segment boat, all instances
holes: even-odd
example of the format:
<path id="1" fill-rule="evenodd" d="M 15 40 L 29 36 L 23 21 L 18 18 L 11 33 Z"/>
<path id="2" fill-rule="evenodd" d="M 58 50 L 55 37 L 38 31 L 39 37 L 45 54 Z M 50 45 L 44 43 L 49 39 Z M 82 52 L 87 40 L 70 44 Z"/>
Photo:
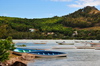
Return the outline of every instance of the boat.
<path id="1" fill-rule="evenodd" d="M 56 43 L 62 43 L 62 41 L 56 41 Z"/>
<path id="2" fill-rule="evenodd" d="M 80 43 L 80 41 L 73 41 L 76 43 Z"/>
<path id="3" fill-rule="evenodd" d="M 74 45 L 73 41 L 72 43 L 67 43 L 64 41 L 62 42 L 55 42 L 58 43 L 60 45 Z"/>
<path id="4" fill-rule="evenodd" d="M 57 57 L 66 57 L 67 55 L 67 54 L 63 52 L 51 51 L 36 51 L 32 52 L 29 52 L 30 54 L 34 54 L 36 56 L 34 57 L 40 58 L 44 58 Z"/>
<path id="5" fill-rule="evenodd" d="M 89 41 L 73 41 L 76 43 L 89 43 Z"/>
<path id="6" fill-rule="evenodd" d="M 91 44 L 100 45 L 100 43 L 89 43 Z"/>
<path id="7" fill-rule="evenodd" d="M 95 50 L 100 50 L 100 47 L 95 47 Z"/>
<path id="8" fill-rule="evenodd" d="M 51 49 L 76 49 L 76 47 L 54 47 Z"/>
<path id="9" fill-rule="evenodd" d="M 79 49 L 95 49 L 95 47 L 85 46 L 79 46 L 75 48 Z"/>
<path id="10" fill-rule="evenodd" d="M 17 52 L 26 53 L 36 51 L 46 51 L 44 50 L 37 49 L 33 49 L 21 48 L 17 48 L 13 50 L 15 51 L 13 52 Z"/>
<path id="11" fill-rule="evenodd" d="M 74 45 L 74 43 L 57 43 L 60 45 Z"/>
<path id="12" fill-rule="evenodd" d="M 100 43 L 90 43 L 91 47 L 100 47 Z"/>
<path id="13" fill-rule="evenodd" d="M 36 44 L 47 44 L 45 43 L 33 43 Z"/>

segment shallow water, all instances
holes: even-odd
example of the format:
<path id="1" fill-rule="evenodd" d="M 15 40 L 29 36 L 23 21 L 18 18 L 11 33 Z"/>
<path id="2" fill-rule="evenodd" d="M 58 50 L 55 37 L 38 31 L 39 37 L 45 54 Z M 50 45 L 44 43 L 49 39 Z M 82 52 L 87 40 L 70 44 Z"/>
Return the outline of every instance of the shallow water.
<path id="1" fill-rule="evenodd" d="M 93 50 L 88 50 L 84 49 L 86 50 L 68 50 L 70 51 L 66 50 L 68 51 L 59 50 L 67 53 L 67 57 L 63 57 L 53 58 L 38 58 L 34 60 L 35 61 L 31 63 L 30 61 L 28 64 L 28 66 L 100 66 L 100 51 L 95 50 L 97 51 Z"/>
<path id="2" fill-rule="evenodd" d="M 54 41 L 50 41 L 48 40 L 47 44 L 41 44 L 27 43 L 29 42 L 25 43 L 27 46 L 26 48 L 30 48 L 41 49 L 50 49 L 52 51 L 58 51 L 65 52 L 67 55 L 67 57 L 63 57 L 51 58 L 37 58 L 33 60 L 35 62 L 30 62 L 29 61 L 28 66 L 100 66 L 100 50 L 90 49 L 52 49 L 52 47 L 68 47 L 79 46 L 84 45 L 84 43 L 82 44 L 83 43 L 79 44 L 77 43 L 74 45 L 59 45 Z M 17 43 L 17 45 L 21 44 L 23 43 Z M 74 41 L 70 41 L 68 42 L 72 42 Z"/>

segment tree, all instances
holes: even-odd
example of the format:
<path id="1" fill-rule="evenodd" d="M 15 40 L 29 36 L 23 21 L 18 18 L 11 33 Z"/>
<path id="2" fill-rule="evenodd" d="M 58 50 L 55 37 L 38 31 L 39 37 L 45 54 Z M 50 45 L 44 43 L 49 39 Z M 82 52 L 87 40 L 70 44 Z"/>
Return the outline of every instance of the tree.
<path id="1" fill-rule="evenodd" d="M 0 36 L 1 38 L 5 36 L 6 36 L 7 32 L 7 25 L 0 25 Z"/>
<path id="2" fill-rule="evenodd" d="M 0 40 L 0 61 L 2 62 L 10 58 L 8 58 L 10 53 L 9 51 L 12 50 L 16 49 L 15 48 L 13 43 L 12 45 L 12 42 L 11 37 L 8 37 L 8 38 L 4 40 Z"/>
<path id="3" fill-rule="evenodd" d="M 99 33 L 96 37 L 97 40 L 100 40 L 100 35 Z"/>

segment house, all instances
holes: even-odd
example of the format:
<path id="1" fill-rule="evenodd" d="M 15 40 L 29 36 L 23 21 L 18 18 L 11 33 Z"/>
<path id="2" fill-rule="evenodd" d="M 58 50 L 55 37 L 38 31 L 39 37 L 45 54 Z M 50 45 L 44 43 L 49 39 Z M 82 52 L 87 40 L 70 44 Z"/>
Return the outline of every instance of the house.
<path id="1" fill-rule="evenodd" d="M 71 35 L 73 36 L 78 35 L 78 32 L 77 31 L 73 31 L 75 32 Z"/>
<path id="2" fill-rule="evenodd" d="M 47 35 L 53 35 L 55 33 L 53 32 L 48 32 Z"/>
<path id="3" fill-rule="evenodd" d="M 32 32 L 34 32 L 36 30 L 32 28 L 28 29 Z"/>

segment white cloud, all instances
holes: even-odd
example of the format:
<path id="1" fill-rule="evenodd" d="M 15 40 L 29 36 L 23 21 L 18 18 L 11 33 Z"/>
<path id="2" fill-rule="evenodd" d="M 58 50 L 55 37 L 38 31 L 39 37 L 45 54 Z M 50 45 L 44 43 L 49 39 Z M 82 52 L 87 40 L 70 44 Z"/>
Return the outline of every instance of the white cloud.
<path id="1" fill-rule="evenodd" d="M 52 1 L 58 1 L 56 2 L 60 1 L 63 2 L 68 1 L 72 1 L 70 0 L 49 0 Z"/>
<path id="2" fill-rule="evenodd" d="M 74 7 L 79 7 L 92 6 L 99 6 L 100 4 L 100 0 L 79 0 L 74 2 L 77 4 L 72 4 L 67 6 Z"/>

